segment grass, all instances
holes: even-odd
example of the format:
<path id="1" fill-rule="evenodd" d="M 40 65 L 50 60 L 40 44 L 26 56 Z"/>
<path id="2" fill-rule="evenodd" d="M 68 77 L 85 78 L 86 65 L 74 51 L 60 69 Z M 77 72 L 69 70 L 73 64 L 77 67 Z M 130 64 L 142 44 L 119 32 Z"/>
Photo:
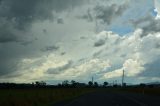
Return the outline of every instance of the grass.
<path id="1" fill-rule="evenodd" d="M 39 89 L 41 88 L 37 89 L 16 89 L 0 90 L 0 106 L 47 106 L 51 104 L 53 104 L 57 102 L 67 100 L 72 99 L 78 96 L 82 95 L 86 93 L 94 91 L 92 90 L 94 89 L 84 88 L 79 88 L 81 89 L 75 88 L 58 88 L 60 89 L 52 88 L 54 89 L 45 88 Z"/>

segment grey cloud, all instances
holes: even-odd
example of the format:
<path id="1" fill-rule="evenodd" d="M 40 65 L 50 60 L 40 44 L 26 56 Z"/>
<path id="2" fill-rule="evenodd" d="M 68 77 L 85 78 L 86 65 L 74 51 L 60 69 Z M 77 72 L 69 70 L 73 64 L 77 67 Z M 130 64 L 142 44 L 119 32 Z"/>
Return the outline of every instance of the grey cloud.
<path id="1" fill-rule="evenodd" d="M 105 43 L 105 39 L 100 39 L 94 43 L 94 47 L 98 47 L 104 45 Z"/>
<path id="2" fill-rule="evenodd" d="M 0 5 L 0 20 L 1 24 L 0 31 L 0 42 L 3 43 L 8 42 L 12 42 L 17 41 L 17 32 L 13 33 L 13 30 L 21 31 L 22 30 L 28 32 L 31 27 L 32 23 L 39 21 L 41 21 L 48 20 L 53 21 L 55 16 L 53 13 L 54 10 L 57 13 L 64 11 L 68 11 L 75 8 L 75 7 L 80 5 L 83 4 L 84 0 L 44 0 L 5 0 L 1 0 Z M 61 23 L 64 21 L 60 20 L 58 21 Z M 12 26 L 12 29 L 10 29 L 10 26 Z M 5 29 L 3 28 L 4 26 L 5 28 Z M 21 39 L 19 38 L 18 38 L 19 40 Z M 21 37 L 23 37 L 22 35 Z M 3 21 L 5 22 L 2 22 Z"/>
<path id="3" fill-rule="evenodd" d="M 69 60 L 71 61 L 67 61 L 69 62 L 64 65 L 56 68 L 51 68 L 47 70 L 47 73 L 50 74 L 58 74 L 68 69 L 72 66 L 73 62 L 74 61 Z"/>
<path id="4" fill-rule="evenodd" d="M 81 36 L 80 39 L 85 40 L 83 39 L 87 39 L 87 37 L 83 36 Z"/>
<path id="5" fill-rule="evenodd" d="M 58 18 L 57 21 L 58 24 L 64 24 L 64 20 L 62 18 Z"/>
<path id="6" fill-rule="evenodd" d="M 43 33 L 46 34 L 47 33 L 47 29 L 43 29 Z"/>
<path id="7" fill-rule="evenodd" d="M 75 8 L 77 7 L 75 6 L 79 6 L 86 0 L 0 0 L 0 76 L 4 76 L 9 75 L 17 71 L 18 66 L 17 65 L 25 58 L 35 58 L 41 56 L 42 56 L 43 52 L 39 52 L 40 48 L 41 45 L 31 45 L 27 46 L 25 45 L 32 44 L 38 38 L 34 39 L 34 34 L 32 37 L 32 31 L 31 31 L 33 23 L 41 21 L 42 22 L 46 20 L 54 21 L 55 14 L 58 14 L 65 11 L 68 12 Z M 59 46 L 49 46 L 42 49 L 45 51 L 53 51 L 58 50 Z M 43 46 L 43 41 L 42 44 Z"/>
<path id="8" fill-rule="evenodd" d="M 106 4 L 111 4 L 109 5 L 102 5 L 100 4 L 96 5 L 92 8 L 88 8 L 88 10 L 86 11 L 87 12 L 76 17 L 81 19 L 85 19 L 89 22 L 92 22 L 94 20 L 102 20 L 103 22 L 108 24 L 109 25 L 111 24 L 114 19 L 120 16 L 127 10 L 128 6 L 127 2 L 122 4 L 115 4 L 114 2 L 112 3 L 109 1 L 105 1 Z"/>
<path id="9" fill-rule="evenodd" d="M 18 40 L 18 38 L 15 32 L 17 31 L 13 29 L 13 24 L 7 21 L 6 18 L 1 18 L 0 16 L 0 24 L 1 22 L 0 27 L 0 43 L 14 42 Z"/>
<path id="10" fill-rule="evenodd" d="M 122 15 L 123 13 L 127 8 L 127 4 L 117 5 L 118 4 L 113 4 L 109 6 L 105 6 L 97 5 L 94 9 L 94 10 L 96 14 L 96 19 L 99 19 L 104 21 L 105 23 L 110 24 L 111 24 L 111 23 L 113 20 L 115 18 Z"/>
<path id="11" fill-rule="evenodd" d="M 47 20 L 45 19 L 53 20 L 54 17 L 52 11 L 53 13 L 53 9 L 56 12 L 60 12 L 68 10 L 71 8 L 72 9 L 77 6 L 82 4 L 83 2 L 83 0 L 49 0 L 13 0 L 2 0 L 2 2 L 0 8 L 4 11 L 0 11 L 1 18 L 2 17 L 7 17 L 8 21 L 9 20 L 15 19 L 13 20 L 16 21 L 17 25 L 18 28 L 22 28 L 26 25 L 31 23 L 32 21 L 39 20 Z"/>
<path id="12" fill-rule="evenodd" d="M 62 56 L 66 54 L 66 52 L 61 52 L 61 54 Z"/>
<path id="13" fill-rule="evenodd" d="M 132 21 L 133 26 L 136 28 L 142 28 L 143 30 L 143 35 L 142 33 L 141 37 L 146 36 L 148 35 L 146 34 L 158 32 L 160 31 L 160 20 L 155 20 L 155 17 L 151 16 L 152 15 L 148 15 L 144 17 L 134 21 Z"/>
<path id="14" fill-rule="evenodd" d="M 21 45 L 26 46 L 33 43 L 35 40 L 31 40 L 29 41 L 24 41 L 20 42 Z"/>
<path id="15" fill-rule="evenodd" d="M 0 43 L 14 42 L 18 40 L 18 39 L 15 35 L 10 32 L 4 31 L 5 30 L 1 31 L 3 29 L 0 29 Z"/>
<path id="16" fill-rule="evenodd" d="M 101 51 L 98 51 L 94 53 L 93 52 L 93 57 L 97 57 L 100 56 L 103 51 L 104 50 L 99 50 Z"/>
<path id="17" fill-rule="evenodd" d="M 45 48 L 41 49 L 41 50 L 45 52 L 46 51 L 55 51 L 59 49 L 59 46 L 53 45 L 51 46 L 46 46 Z"/>
<path id="18" fill-rule="evenodd" d="M 158 59 L 152 62 L 148 63 L 144 65 L 145 69 L 145 71 L 139 74 L 139 76 L 146 77 L 159 77 L 160 75 L 160 70 L 159 72 L 160 68 L 160 64 L 159 66 L 160 62 L 160 58 L 158 58 Z"/>
<path id="19" fill-rule="evenodd" d="M 3 59 L 5 60 L 1 60 L 0 63 L 0 75 L 1 77 L 6 75 L 11 74 L 17 70 L 17 67 L 18 61 L 13 59 L 9 59 L 9 62 L 7 58 L 7 61 L 4 57 Z M 2 59 L 1 57 L 0 59 Z"/>
<path id="20" fill-rule="evenodd" d="M 158 42 L 156 42 L 155 47 L 155 48 L 159 49 L 160 47 L 160 43 Z"/>
<path id="21" fill-rule="evenodd" d="M 89 22 L 91 22 L 95 19 L 94 18 L 93 14 L 91 14 L 91 10 L 89 9 L 86 11 L 88 12 L 81 16 L 76 17 L 81 19 L 85 19 Z"/>

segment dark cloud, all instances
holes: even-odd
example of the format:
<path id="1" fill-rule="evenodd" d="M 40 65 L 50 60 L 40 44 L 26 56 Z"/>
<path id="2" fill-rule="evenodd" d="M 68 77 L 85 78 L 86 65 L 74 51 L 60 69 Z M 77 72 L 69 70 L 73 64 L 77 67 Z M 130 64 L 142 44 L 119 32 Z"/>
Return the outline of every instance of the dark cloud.
<path id="1" fill-rule="evenodd" d="M 111 24 L 114 19 L 120 16 L 127 10 L 128 6 L 128 4 L 126 3 L 119 5 L 121 4 L 114 4 L 109 2 L 111 1 L 107 1 L 104 3 L 109 4 L 111 5 L 105 5 L 99 4 L 95 6 L 92 8 L 88 8 L 88 9 L 82 16 L 82 14 L 76 17 L 81 19 L 85 19 L 89 22 L 92 22 L 94 20 L 102 20 L 103 22 L 109 24 L 107 25 Z"/>
<path id="2" fill-rule="evenodd" d="M 89 9 L 86 11 L 88 12 L 81 16 L 76 17 L 81 19 L 85 19 L 89 22 L 91 22 L 95 19 L 94 18 L 93 14 L 91 14 L 91 10 Z"/>
<path id="3" fill-rule="evenodd" d="M 61 54 L 62 56 L 66 54 L 66 52 L 61 52 Z"/>
<path id="4" fill-rule="evenodd" d="M 62 18 L 58 18 L 57 21 L 58 24 L 64 24 L 64 20 Z"/>
<path id="5" fill-rule="evenodd" d="M 22 31 L 20 30 L 22 30 L 27 32 L 31 27 L 31 26 L 34 22 L 48 20 L 52 21 L 54 20 L 54 16 L 53 11 L 57 13 L 58 12 L 68 11 L 73 9 L 77 6 L 81 5 L 83 2 L 83 0 L 43 0 L 5 0 L 1 0 L 0 3 L 0 21 L 2 25 L 0 27 L 0 43 L 11 42 L 17 41 L 17 33 L 12 30 Z M 63 23 L 63 20 L 61 19 L 57 21 L 59 22 L 57 23 Z M 2 22 L 3 20 L 5 22 Z M 12 28 L 12 29 L 10 28 L 11 26 Z M 19 40 L 21 39 L 19 38 L 18 38 Z M 22 35 L 21 37 L 23 37 Z"/>
<path id="6" fill-rule="evenodd" d="M 100 51 L 94 53 L 93 56 L 94 57 L 99 57 L 103 51 L 104 50 L 100 50 Z"/>
<path id="7" fill-rule="evenodd" d="M 37 38 L 35 40 L 34 36 L 31 31 L 32 27 L 32 24 L 36 22 L 42 22 L 46 20 L 54 21 L 55 17 L 57 18 L 56 14 L 60 13 L 65 11 L 68 12 L 80 5 L 86 0 L 0 0 L 0 76 L 4 76 L 16 72 L 19 64 L 24 58 L 35 58 L 40 56 L 45 53 L 39 52 L 40 48 L 40 45 L 34 46 L 36 45 L 27 46 L 25 45 L 33 44 L 33 43 Z M 45 51 L 54 51 L 59 49 L 59 47 L 57 46 L 48 46 L 43 49 Z M 48 32 L 46 31 L 48 30 L 43 30 L 44 33 Z M 42 44 L 43 46 L 43 41 Z"/>
<path id="8" fill-rule="evenodd" d="M 158 42 L 156 42 L 155 47 L 157 49 L 159 49 L 160 47 L 160 43 Z"/>
<path id="9" fill-rule="evenodd" d="M 127 6 L 128 8 L 127 4 L 117 5 L 118 4 L 113 4 L 109 6 L 107 6 L 97 5 L 94 9 L 94 10 L 96 14 L 96 19 L 99 19 L 104 21 L 105 23 L 110 24 L 112 23 L 110 22 L 114 21 L 112 20 L 122 15 L 125 10 L 127 10 Z"/>
<path id="10" fill-rule="evenodd" d="M 43 29 L 43 33 L 46 34 L 47 34 L 47 29 Z"/>
<path id="11" fill-rule="evenodd" d="M 142 33 L 141 37 L 146 36 L 147 36 L 147 34 L 158 32 L 160 31 L 160 20 L 156 20 L 155 17 L 151 16 L 152 15 L 148 15 L 144 17 L 134 21 L 132 21 L 133 26 L 136 28 L 142 28 L 143 30 L 143 35 Z"/>
<path id="12" fill-rule="evenodd" d="M 13 23 L 7 21 L 6 18 L 1 18 L 0 16 L 0 24 L 1 22 L 0 27 L 0 43 L 2 43 L 13 42 L 18 41 L 19 38 L 18 37 L 16 33 L 17 32 L 13 27 Z"/>
<path id="13" fill-rule="evenodd" d="M 160 75 L 160 70 L 159 72 L 160 68 L 160 64 L 159 66 L 160 62 L 160 58 L 156 59 L 155 61 L 148 63 L 144 65 L 145 69 L 145 71 L 139 74 L 139 76 L 144 77 L 159 77 Z"/>
<path id="14" fill-rule="evenodd" d="M 3 29 L 0 29 L 0 33 L 1 33 L 0 36 L 0 43 L 14 42 L 18 40 L 18 39 L 13 33 L 9 32 L 3 30 L 2 32 L 1 30 Z"/>
<path id="15" fill-rule="evenodd" d="M 85 40 L 83 39 L 87 39 L 87 37 L 83 36 L 81 36 L 80 39 Z"/>
<path id="16" fill-rule="evenodd" d="M 35 40 L 31 40 L 29 41 L 22 41 L 20 44 L 24 46 L 26 46 L 33 43 Z"/>
<path id="17" fill-rule="evenodd" d="M 71 61 L 67 61 L 69 62 L 64 65 L 56 68 L 51 68 L 47 70 L 47 73 L 50 74 L 58 74 L 68 69 L 72 66 L 73 62 L 74 61 L 69 60 Z"/>
<path id="18" fill-rule="evenodd" d="M 1 57 L 0 59 L 1 59 L 0 64 L 0 77 L 10 74 L 11 74 L 17 70 L 18 60 L 17 58 L 17 60 L 11 59 L 10 58 L 8 62 L 8 59 L 4 58 L 3 57 L 3 61 Z"/>
<path id="19" fill-rule="evenodd" d="M 105 40 L 104 39 L 100 39 L 94 43 L 94 47 L 98 47 L 104 45 L 105 44 Z"/>
<path id="20" fill-rule="evenodd" d="M 60 12 L 68 10 L 71 8 L 72 9 L 77 6 L 81 4 L 82 4 L 83 0 L 65 0 L 13 0 L 2 0 L 2 2 L 0 8 L 4 10 L 0 12 L 1 17 L 7 17 L 8 21 L 9 20 L 15 19 L 13 20 L 16 21 L 18 29 L 19 28 L 24 28 L 28 23 L 29 25 L 32 21 L 39 20 L 47 20 L 45 19 L 53 20 L 54 17 L 52 12 L 54 11 L 56 12 Z"/>
<path id="21" fill-rule="evenodd" d="M 51 46 L 47 46 L 43 49 L 41 50 L 44 51 L 57 51 L 59 48 L 59 46 L 53 45 Z"/>

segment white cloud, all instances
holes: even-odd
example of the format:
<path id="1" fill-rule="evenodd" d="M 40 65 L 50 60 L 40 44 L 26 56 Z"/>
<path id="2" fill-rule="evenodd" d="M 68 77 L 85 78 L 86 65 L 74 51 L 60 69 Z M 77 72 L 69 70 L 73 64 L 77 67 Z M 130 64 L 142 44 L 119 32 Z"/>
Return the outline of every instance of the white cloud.
<path id="1" fill-rule="evenodd" d="M 97 59 L 92 59 L 84 61 L 83 62 L 78 64 L 73 67 L 72 67 L 69 69 L 68 69 L 64 72 L 56 76 L 56 78 L 62 79 L 66 80 L 64 79 L 79 79 L 83 77 L 82 81 L 83 80 L 90 79 L 90 77 L 100 72 L 103 72 L 105 68 L 106 68 L 110 67 L 110 63 L 109 60 Z"/>
<path id="2" fill-rule="evenodd" d="M 158 0 L 154 0 L 155 5 L 154 3 L 155 7 L 154 11 L 158 14 L 157 15 L 155 19 L 160 19 L 160 2 Z"/>

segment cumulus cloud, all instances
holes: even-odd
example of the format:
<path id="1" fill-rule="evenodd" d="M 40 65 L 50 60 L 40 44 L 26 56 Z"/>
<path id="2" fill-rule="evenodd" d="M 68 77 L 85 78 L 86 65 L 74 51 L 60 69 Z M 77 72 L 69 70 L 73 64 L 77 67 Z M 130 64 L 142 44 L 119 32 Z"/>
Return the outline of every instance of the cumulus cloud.
<path id="1" fill-rule="evenodd" d="M 122 76 L 122 71 L 124 68 L 125 72 L 125 75 L 128 77 L 136 77 L 140 76 L 147 75 L 146 73 L 158 73 L 158 70 L 157 70 L 150 66 L 158 67 L 158 63 L 159 59 L 157 59 L 158 53 L 159 53 L 159 49 L 156 47 L 159 47 L 157 43 L 159 42 L 159 33 L 149 34 L 141 38 L 142 33 L 143 35 L 143 30 L 141 29 L 137 29 L 135 32 L 127 36 L 116 36 L 116 34 L 112 33 L 109 34 L 110 38 L 109 36 L 106 40 L 104 36 L 103 38 L 104 38 L 106 42 L 105 46 L 95 53 L 93 55 L 94 57 L 105 58 L 110 60 L 111 62 L 111 68 L 106 69 L 106 70 L 103 77 L 104 79 L 106 78 L 110 79 L 114 78 L 118 78 Z M 105 37 L 107 32 L 105 34 L 104 32 L 100 34 L 103 34 Z M 114 66 L 117 66 L 117 64 L 121 65 L 117 67 Z M 107 46 L 107 52 L 105 49 Z M 155 70 L 153 71 L 149 70 L 151 69 Z"/>
<path id="2" fill-rule="evenodd" d="M 104 72 L 103 71 L 104 69 L 110 67 L 110 63 L 109 60 L 105 60 L 96 58 L 94 59 L 84 60 L 83 62 L 76 64 L 75 65 L 64 72 L 56 76 L 56 78 L 71 79 L 76 79 L 74 78 L 83 80 L 85 81 L 90 79 L 92 75 L 93 76 L 97 74 L 97 77 L 99 77 L 98 73 Z M 85 79 L 81 79 L 82 77 Z"/>
<path id="3" fill-rule="evenodd" d="M 50 79 L 48 78 L 53 77 L 56 79 L 62 79 L 60 80 L 69 79 L 77 79 L 83 77 L 87 80 L 92 76 L 96 75 L 98 79 L 104 80 L 105 79 L 110 79 L 117 78 L 121 77 L 123 68 L 125 71 L 125 76 L 134 78 L 138 77 L 139 78 L 144 77 L 148 77 L 146 73 L 158 73 L 158 69 L 153 68 L 152 67 L 158 66 L 159 57 L 157 60 L 157 58 L 159 55 L 159 49 L 157 45 L 159 44 L 160 39 L 160 35 L 159 33 L 149 34 L 146 36 L 142 37 L 140 36 L 144 33 L 142 29 L 138 29 L 134 32 L 127 36 L 120 36 L 117 34 L 113 33 L 110 31 L 104 31 L 96 35 L 94 40 L 96 41 L 100 39 L 104 39 L 105 43 L 105 45 L 100 47 L 98 46 L 93 54 L 86 58 L 80 61 L 69 61 L 63 58 L 56 55 L 52 55 L 52 53 L 50 53 L 48 57 L 43 56 L 45 57 L 34 59 L 29 59 L 23 60 L 22 64 L 17 65 L 22 68 L 18 69 L 25 70 L 27 71 L 20 72 L 19 70 L 20 79 L 22 76 L 26 78 L 31 73 L 33 74 L 32 75 L 29 79 L 29 81 L 34 80 L 39 78 Z M 25 76 L 21 75 L 25 72 Z M 153 69 L 153 71 L 149 70 Z M 154 74 L 151 75 L 155 76 Z M 96 42 L 91 42 L 94 43 Z M 93 50 L 95 49 L 94 47 Z"/>
<path id="4" fill-rule="evenodd" d="M 109 31 L 107 32 L 107 31 L 103 31 L 96 35 L 96 37 L 95 37 L 95 42 L 94 45 L 95 47 L 99 47 L 99 46 L 105 45 L 106 42 L 113 38 L 114 40 L 118 40 L 116 39 L 117 35 L 115 34 L 115 36 L 112 36 L 113 35 L 113 32 Z M 115 38 L 115 39 L 114 38 Z M 116 42 L 115 43 L 116 43 Z"/>

